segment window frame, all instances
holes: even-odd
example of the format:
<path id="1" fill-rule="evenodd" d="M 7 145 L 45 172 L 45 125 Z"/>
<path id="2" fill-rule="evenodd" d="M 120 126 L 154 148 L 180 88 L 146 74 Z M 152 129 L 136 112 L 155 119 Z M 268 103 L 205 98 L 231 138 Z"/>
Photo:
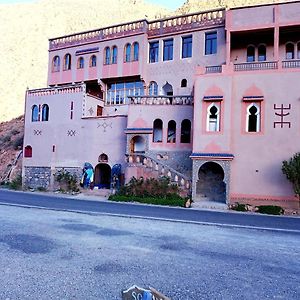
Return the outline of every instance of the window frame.
<path id="1" fill-rule="evenodd" d="M 63 71 L 70 71 L 72 67 L 71 68 L 72 62 L 72 58 L 70 53 L 68 53 L 64 56 L 63 67 Z"/>
<path id="2" fill-rule="evenodd" d="M 187 58 L 191 58 L 192 57 L 193 49 L 193 36 L 192 34 L 190 35 L 182 36 L 181 39 L 182 46 L 181 49 L 181 58 L 183 59 Z M 191 41 L 186 43 L 185 40 L 186 42 L 189 38 L 190 40 Z M 185 53 L 185 49 L 187 52 L 188 53 Z M 190 52 L 189 54 L 189 50 L 190 48 Z M 185 48 L 186 45 L 186 49 Z"/>
<path id="3" fill-rule="evenodd" d="M 173 60 L 174 52 L 174 38 L 171 38 L 163 40 L 163 61 L 171 61 Z M 170 46 L 165 44 L 168 43 L 171 42 Z"/>
<path id="4" fill-rule="evenodd" d="M 158 41 L 153 41 L 149 42 L 149 63 L 157 63 L 159 60 L 159 50 L 160 46 L 159 45 L 159 41 L 157 40 Z M 154 55 L 154 56 L 152 55 L 153 53 Z M 156 45 L 155 47 L 153 46 Z M 153 58 L 155 59 L 152 59 Z"/>
<path id="5" fill-rule="evenodd" d="M 209 32 L 205 32 L 205 52 L 204 50 L 205 55 L 213 55 L 217 54 L 218 45 L 217 44 L 218 32 L 216 31 L 211 31 Z M 209 37 L 210 35 L 214 35 L 214 37 Z"/>
<path id="6" fill-rule="evenodd" d="M 206 118 L 206 131 L 211 133 L 220 132 L 221 130 L 220 121 L 221 109 L 221 105 L 214 102 L 213 102 L 207 107 Z M 212 122 L 209 120 L 213 119 L 211 117 L 211 110 L 214 106 L 217 110 L 215 114 L 216 116 L 215 120 L 216 130 L 211 130 L 210 126 Z"/>

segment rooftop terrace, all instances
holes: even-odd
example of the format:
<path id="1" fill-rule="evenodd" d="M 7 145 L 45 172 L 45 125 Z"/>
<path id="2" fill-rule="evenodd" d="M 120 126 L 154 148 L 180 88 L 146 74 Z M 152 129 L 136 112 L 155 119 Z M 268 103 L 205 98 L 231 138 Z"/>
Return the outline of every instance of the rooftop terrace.
<path id="1" fill-rule="evenodd" d="M 184 15 L 176 16 L 150 21 L 145 19 L 114 25 L 107 27 L 94 30 L 77 33 L 56 38 L 49 39 L 49 51 L 70 47 L 82 45 L 105 40 L 129 36 L 143 33 L 147 33 L 149 37 L 153 37 L 173 33 L 184 31 L 194 30 L 202 28 L 218 26 L 224 25 L 225 21 L 225 10 L 222 9 L 217 10 L 200 12 Z"/>

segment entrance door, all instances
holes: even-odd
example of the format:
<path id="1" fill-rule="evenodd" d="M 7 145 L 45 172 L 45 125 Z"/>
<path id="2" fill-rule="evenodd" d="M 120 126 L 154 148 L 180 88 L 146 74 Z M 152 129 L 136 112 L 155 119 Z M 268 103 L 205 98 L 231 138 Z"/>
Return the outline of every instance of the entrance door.
<path id="1" fill-rule="evenodd" d="M 100 189 L 102 188 L 106 188 L 108 189 L 110 188 L 111 180 L 111 167 L 107 164 L 103 163 L 99 163 L 95 168 L 94 181 L 94 185 Z"/>

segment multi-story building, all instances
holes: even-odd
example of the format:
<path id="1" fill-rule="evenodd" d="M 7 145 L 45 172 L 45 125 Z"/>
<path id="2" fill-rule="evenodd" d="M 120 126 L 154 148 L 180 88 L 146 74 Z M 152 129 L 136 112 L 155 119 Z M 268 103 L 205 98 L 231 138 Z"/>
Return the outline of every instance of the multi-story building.
<path id="1" fill-rule="evenodd" d="M 59 169 L 63 168 L 81 175 L 84 162 L 89 162 L 95 169 L 95 188 L 109 187 L 111 183 L 111 171 L 114 165 L 119 164 L 126 182 L 133 176 L 154 177 L 165 175 L 186 189 L 192 188 L 193 201 L 212 200 L 228 203 L 241 202 L 253 204 L 275 204 L 294 209 L 299 205 L 291 186 L 281 171 L 282 161 L 299 151 L 300 142 L 300 1 L 295 2 L 202 12 L 152 21 L 142 20 L 57 38 L 49 40 L 48 88 L 26 91 L 26 101 L 23 175 L 24 185 L 32 187 L 42 186 L 48 188 L 53 185 L 53 174 Z"/>

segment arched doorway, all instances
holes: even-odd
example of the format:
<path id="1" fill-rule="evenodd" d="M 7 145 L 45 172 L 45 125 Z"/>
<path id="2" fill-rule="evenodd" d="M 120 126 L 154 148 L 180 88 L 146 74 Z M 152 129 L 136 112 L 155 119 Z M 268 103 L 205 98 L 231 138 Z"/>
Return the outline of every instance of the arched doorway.
<path id="1" fill-rule="evenodd" d="M 135 136 L 131 139 L 130 144 L 130 152 L 133 153 L 144 153 L 145 151 L 145 139 L 141 136 Z"/>
<path id="2" fill-rule="evenodd" d="M 206 162 L 200 167 L 198 175 L 198 179 L 196 188 L 196 192 L 197 196 L 201 197 L 202 200 L 219 202 L 226 203 L 226 185 L 224 181 L 224 171 L 222 167 L 218 164 L 214 162 Z"/>
<path id="3" fill-rule="evenodd" d="M 104 163 L 100 163 L 95 167 L 94 182 L 94 186 L 100 188 L 98 189 L 104 188 L 110 189 L 111 179 L 111 168 L 108 164 Z"/>

